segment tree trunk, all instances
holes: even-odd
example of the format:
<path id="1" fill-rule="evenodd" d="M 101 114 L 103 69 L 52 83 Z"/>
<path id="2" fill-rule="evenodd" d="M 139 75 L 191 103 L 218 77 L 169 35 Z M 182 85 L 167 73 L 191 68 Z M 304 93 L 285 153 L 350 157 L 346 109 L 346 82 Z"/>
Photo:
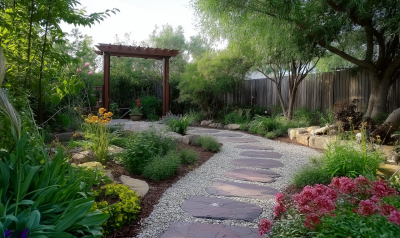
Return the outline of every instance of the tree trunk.
<path id="1" fill-rule="evenodd" d="M 394 110 L 385 121 L 384 124 L 391 123 L 398 124 L 396 125 L 400 126 L 400 108 L 399 108 L 395 110 Z"/>
<path id="2" fill-rule="evenodd" d="M 294 109 L 294 105 L 296 97 L 297 91 L 298 88 L 296 84 L 294 84 L 293 89 L 292 88 L 289 100 L 288 113 L 288 119 L 291 120 L 293 119 Z"/>
<path id="3" fill-rule="evenodd" d="M 387 100 L 388 92 L 391 86 L 390 81 L 391 79 L 387 77 L 388 78 L 380 78 L 377 76 L 371 76 L 371 90 L 367 111 L 365 116 L 369 118 L 373 118 L 374 117 L 380 113 L 386 113 L 387 111 Z"/>
<path id="4" fill-rule="evenodd" d="M 287 118 L 288 114 L 287 113 L 286 106 L 283 99 L 281 91 L 281 84 L 279 84 L 275 83 L 276 88 L 278 93 L 279 100 L 282 108 L 283 113 L 285 118 Z"/>

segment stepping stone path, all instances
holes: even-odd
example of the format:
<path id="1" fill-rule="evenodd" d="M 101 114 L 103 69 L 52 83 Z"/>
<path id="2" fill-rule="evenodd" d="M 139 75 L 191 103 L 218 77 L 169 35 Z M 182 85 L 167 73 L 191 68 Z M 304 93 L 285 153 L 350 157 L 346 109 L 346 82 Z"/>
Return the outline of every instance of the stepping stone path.
<path id="1" fill-rule="evenodd" d="M 225 176 L 231 179 L 246 181 L 261 182 L 267 183 L 274 182 L 276 177 L 280 177 L 280 175 L 274 172 L 267 170 L 263 170 L 243 169 L 238 169 L 230 171 L 224 173 Z"/>
<path id="2" fill-rule="evenodd" d="M 219 134 L 215 134 L 214 136 L 219 137 L 240 137 L 244 136 L 242 134 L 228 133 L 217 133 Z"/>
<path id="3" fill-rule="evenodd" d="M 196 130 L 190 131 L 191 133 L 198 134 L 205 134 L 216 133 L 220 132 L 219 130 L 215 130 L 209 129 L 211 130 L 205 129 L 201 130 Z"/>
<path id="4" fill-rule="evenodd" d="M 224 138 L 220 139 L 221 142 L 225 142 L 242 143 L 246 143 L 259 142 L 258 140 L 251 138 Z"/>
<path id="5" fill-rule="evenodd" d="M 239 183 L 227 181 L 216 181 L 211 186 L 206 189 L 206 192 L 212 195 L 218 196 L 235 197 L 244 197 L 258 199 L 270 199 L 274 198 L 275 194 L 279 192 L 278 190 L 266 186 L 256 185 L 244 183 Z"/>
<path id="6" fill-rule="evenodd" d="M 244 158 L 242 159 L 238 159 L 231 161 L 236 165 L 246 167 L 250 167 L 257 168 L 266 169 L 282 167 L 285 165 L 282 162 L 274 160 L 264 159 L 250 159 Z"/>
<path id="7" fill-rule="evenodd" d="M 260 145 L 242 144 L 244 145 L 238 145 L 234 147 L 240 149 L 255 150 L 273 150 L 274 148 L 272 147 Z"/>
<path id="8" fill-rule="evenodd" d="M 244 151 L 239 154 L 242 156 L 251 157 L 268 158 L 274 158 L 278 159 L 282 157 L 282 154 L 276 152 L 262 151 Z"/>
<path id="9" fill-rule="evenodd" d="M 194 223 L 172 222 L 168 229 L 160 238 L 261 238 L 258 234 L 258 230 L 255 228 L 239 227 L 237 226 L 221 225 Z"/>
<path id="10" fill-rule="evenodd" d="M 237 220 L 241 220 L 252 221 L 259 217 L 262 212 L 262 208 L 256 205 L 251 204 L 243 202 L 238 202 L 233 200 L 227 199 L 214 198 L 201 196 L 191 196 L 186 202 L 181 205 L 182 209 L 190 213 L 192 216 L 200 218 L 206 218 L 222 220 L 226 219 Z"/>

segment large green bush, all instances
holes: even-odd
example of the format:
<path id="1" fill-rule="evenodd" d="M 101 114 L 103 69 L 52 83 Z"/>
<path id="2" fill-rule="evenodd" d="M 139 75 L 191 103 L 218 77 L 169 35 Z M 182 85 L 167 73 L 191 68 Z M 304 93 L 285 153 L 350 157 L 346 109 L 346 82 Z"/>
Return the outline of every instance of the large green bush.
<path id="1" fill-rule="evenodd" d="M 181 160 L 179 154 L 178 154 L 174 151 L 169 151 L 166 156 L 158 156 L 153 159 L 144 169 L 142 175 L 146 178 L 156 181 L 159 181 L 172 177 L 174 174 L 178 169 L 180 165 Z"/>
<path id="2" fill-rule="evenodd" d="M 149 119 L 155 119 L 156 117 L 160 117 L 162 113 L 162 101 L 158 99 L 154 96 L 144 96 L 142 97 L 141 98 L 141 102 L 142 112 L 145 117 Z"/>
<path id="3" fill-rule="evenodd" d="M 177 119 L 173 118 L 169 120 L 165 121 L 168 126 L 169 130 L 178 133 L 182 135 L 185 135 L 188 127 L 191 122 L 191 118 L 184 116 L 186 117 L 184 117 Z"/>
<path id="4" fill-rule="evenodd" d="M 198 157 L 197 153 L 193 150 L 189 149 L 184 149 L 182 150 L 181 150 L 179 155 L 181 160 L 181 163 L 186 164 L 193 164 L 197 162 L 197 157 Z"/>

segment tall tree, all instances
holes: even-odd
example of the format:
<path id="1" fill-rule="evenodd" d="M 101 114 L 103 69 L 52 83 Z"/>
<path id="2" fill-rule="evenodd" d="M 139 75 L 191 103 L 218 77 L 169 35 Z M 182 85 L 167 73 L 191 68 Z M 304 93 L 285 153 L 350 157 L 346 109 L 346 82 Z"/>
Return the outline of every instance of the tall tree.
<path id="1" fill-rule="evenodd" d="M 247 33 L 251 34 L 255 31 L 263 32 L 268 35 L 274 35 L 278 37 L 285 37 L 297 41 L 300 47 L 314 46 L 328 51 L 339 56 L 370 73 L 372 91 L 369 100 L 366 116 L 373 117 L 382 112 L 386 112 L 387 94 L 391 86 L 400 75 L 400 27 L 398 23 L 400 19 L 400 0 L 379 1 L 375 0 L 313 0 L 309 1 L 297 0 L 290 1 L 282 0 L 193 0 L 192 2 L 203 23 L 213 24 L 222 27 L 226 27 L 230 24 L 241 27 L 258 22 L 258 28 L 249 28 Z M 357 53 L 360 48 L 364 50 L 364 54 L 360 57 Z"/>

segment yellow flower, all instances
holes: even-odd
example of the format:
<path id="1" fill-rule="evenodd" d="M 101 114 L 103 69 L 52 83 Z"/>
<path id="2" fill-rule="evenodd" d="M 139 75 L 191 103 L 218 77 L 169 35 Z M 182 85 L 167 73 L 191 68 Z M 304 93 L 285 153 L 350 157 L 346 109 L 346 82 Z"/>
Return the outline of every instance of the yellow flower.
<path id="1" fill-rule="evenodd" d="M 380 139 L 380 136 L 379 135 L 375 136 L 379 139 Z"/>
<path id="2" fill-rule="evenodd" d="M 101 108 L 99 109 L 99 113 L 100 115 L 105 114 L 103 113 L 107 110 L 105 108 Z"/>
<path id="3" fill-rule="evenodd" d="M 86 122 L 91 123 L 93 122 L 92 119 L 88 118 L 87 117 Z"/>
<path id="4" fill-rule="evenodd" d="M 352 120 L 353 117 L 348 117 L 348 120 Z"/>
<path id="5" fill-rule="evenodd" d="M 354 130 L 354 133 L 359 133 L 359 131 L 358 130 Z"/>
<path id="6" fill-rule="evenodd" d="M 108 112 L 108 117 L 112 117 L 113 115 L 113 113 L 112 112 Z"/>
<path id="7" fill-rule="evenodd" d="M 378 143 L 379 142 L 383 141 L 381 139 L 377 139 Z"/>
<path id="8" fill-rule="evenodd" d="M 96 122 L 99 120 L 98 116 L 93 116 L 92 119 L 95 123 Z"/>

